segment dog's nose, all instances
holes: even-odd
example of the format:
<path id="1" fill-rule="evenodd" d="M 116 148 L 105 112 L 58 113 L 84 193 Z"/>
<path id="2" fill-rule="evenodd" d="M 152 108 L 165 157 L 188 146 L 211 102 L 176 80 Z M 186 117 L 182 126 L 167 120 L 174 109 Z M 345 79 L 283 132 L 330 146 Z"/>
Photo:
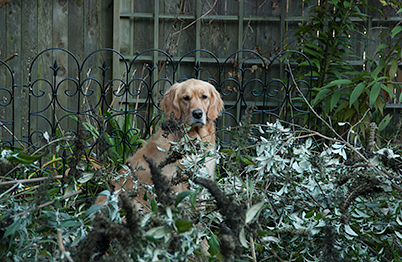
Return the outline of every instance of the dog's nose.
<path id="1" fill-rule="evenodd" d="M 201 119 L 203 115 L 203 111 L 200 109 L 196 109 L 198 110 L 194 110 L 192 113 L 193 117 L 196 119 Z"/>

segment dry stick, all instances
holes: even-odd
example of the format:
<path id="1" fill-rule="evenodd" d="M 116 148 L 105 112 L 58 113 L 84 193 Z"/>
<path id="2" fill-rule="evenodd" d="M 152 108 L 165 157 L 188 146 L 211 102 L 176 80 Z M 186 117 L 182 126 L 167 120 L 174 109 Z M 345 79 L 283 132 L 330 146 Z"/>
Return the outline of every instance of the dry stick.
<path id="1" fill-rule="evenodd" d="M 188 28 L 194 24 L 199 20 L 206 16 L 207 15 L 212 11 L 216 4 L 217 4 L 218 0 L 215 0 L 214 4 L 213 5 L 210 10 L 209 10 L 203 15 L 197 19 L 195 20 L 191 23 L 182 29 L 172 34 L 175 35 L 177 34 L 180 33 Z"/>
<path id="2" fill-rule="evenodd" d="M 18 140 L 19 139 L 15 136 L 16 135 L 12 133 L 11 130 L 10 130 L 4 125 L 2 125 L 2 129 L 3 127 L 10 135 L 14 137 L 14 138 L 24 149 L 26 148 L 22 143 L 22 142 Z"/>
<path id="3" fill-rule="evenodd" d="M 110 109 L 111 108 L 112 108 L 117 97 L 117 96 L 114 95 L 109 107 L 109 111 Z M 119 94 L 121 90 L 122 90 L 124 85 L 121 83 L 120 83 L 117 89 L 116 95 L 117 94 Z M 124 71 L 123 75 L 123 79 L 126 73 Z M 108 92 L 110 87 L 108 87 L 108 90 L 107 88 L 106 93 Z"/>
<path id="4" fill-rule="evenodd" d="M 250 207 L 250 202 L 251 200 L 249 194 L 249 186 L 248 188 L 249 182 L 248 173 L 246 173 L 246 187 L 247 205 L 247 209 L 251 208 Z M 253 236 L 251 234 L 250 238 L 250 242 L 251 250 L 252 257 L 254 262 L 257 262 L 256 257 L 254 242 Z M 250 193 L 251 195 L 251 192 Z"/>
<path id="5" fill-rule="evenodd" d="M 257 9 L 260 9 L 267 1 L 268 0 L 264 0 L 264 2 L 258 6 L 251 3 L 246 0 L 243 1 L 254 7 Z"/>
<path id="6" fill-rule="evenodd" d="M 237 191 L 225 194 L 228 197 L 232 196 L 236 194 L 240 193 L 244 191 L 243 187 L 242 189 L 238 190 Z M 206 202 L 213 201 L 217 198 L 213 197 L 212 198 L 199 200 L 199 202 Z"/>
<path id="7" fill-rule="evenodd" d="M 394 178 L 396 178 L 388 173 L 390 172 L 380 170 L 376 167 L 365 157 L 355 148 L 347 141 L 346 141 L 335 131 L 333 127 L 326 122 L 313 108 L 299 88 L 294 78 L 294 76 L 291 70 L 289 70 L 290 74 L 291 74 L 292 80 L 297 90 L 302 98 L 309 108 L 314 114 L 317 117 L 338 137 L 340 142 L 347 146 L 347 147 L 353 151 L 363 160 L 367 163 L 369 167 L 371 167 L 379 173 L 381 174 L 385 174 L 389 177 Z M 395 187 L 396 183 L 392 183 L 393 187 L 402 192 L 402 188 L 398 186 L 399 187 Z M 320 134 L 317 132 L 318 135 L 322 137 L 326 137 L 325 136 Z M 290 67 L 291 69 L 289 61 L 288 63 L 289 69 Z"/>
<path id="8" fill-rule="evenodd" d="M 64 136 L 57 139 L 50 141 L 46 144 L 40 148 L 35 151 L 31 156 L 33 156 L 37 154 L 43 149 L 51 145 L 52 144 L 56 143 L 60 141 L 67 140 L 65 141 L 71 140 L 75 138 L 74 135 L 62 135 Z"/>
<path id="9" fill-rule="evenodd" d="M 12 180 L 12 178 L 6 177 L 9 175 L 21 166 L 21 164 L 19 164 L 17 165 L 10 170 L 4 175 L 6 176 L 1 176 L 1 178 L 6 179 Z"/>
<path id="10" fill-rule="evenodd" d="M 85 90 L 85 94 L 87 94 L 92 82 L 92 79 L 90 78 L 90 74 L 92 70 L 92 68 L 89 68 L 86 74 L 87 78 L 90 80 L 86 82 Z M 84 95 L 84 99 L 82 101 L 83 106 L 87 105 L 87 109 L 90 110 L 91 108 L 91 104 L 86 95 Z M 87 123 L 91 124 L 90 116 L 86 114 L 85 115 L 85 116 Z M 93 137 L 94 143 L 96 143 L 96 137 Z M 92 124 L 90 125 L 95 126 L 97 125 L 92 125 Z M 79 132 L 79 130 L 76 131 Z"/>
<path id="11" fill-rule="evenodd" d="M 20 180 L 16 180 L 4 182 L 0 182 L 0 186 L 8 185 L 13 184 L 26 183 L 42 181 L 51 178 L 49 177 L 39 177 L 41 178 L 26 179 Z M 62 175 L 52 177 L 55 179 L 59 179 L 63 177 Z M 0 197 L 1 199 L 1 194 Z"/>
<path id="12" fill-rule="evenodd" d="M 269 244 L 270 250 L 269 248 L 270 251 L 273 255 L 275 257 L 281 262 L 284 262 L 277 254 L 273 248 L 272 249 L 270 245 Z"/>
<path id="13" fill-rule="evenodd" d="M 18 56 L 18 53 L 14 53 L 14 54 L 10 56 L 3 60 L 5 62 L 6 62 L 12 59 L 16 56 Z M 3 62 L 0 62 L 0 66 L 4 64 Z"/>
<path id="14" fill-rule="evenodd" d="M 367 109 L 362 118 L 355 124 L 349 129 L 347 136 L 347 142 L 350 142 L 350 135 L 354 127 L 355 127 L 362 122 L 367 114 L 370 110 L 370 109 L 371 108 Z"/>
<path id="15" fill-rule="evenodd" d="M 25 195 L 32 192 L 33 191 L 34 191 L 38 188 L 36 187 L 32 187 L 32 188 L 25 190 L 22 191 L 24 192 L 18 191 L 16 192 L 20 192 L 20 193 L 10 196 L 9 198 L 13 197 L 14 198 L 19 197 L 17 196 Z M 5 199 L 0 200 L 2 201 Z"/>
<path id="16" fill-rule="evenodd" d="M 70 197 L 74 196 L 83 192 L 81 189 L 80 190 L 70 193 L 64 196 L 59 199 L 61 201 Z M 54 203 L 56 201 L 54 200 L 48 202 L 38 206 L 38 208 L 42 208 L 50 205 Z"/>
<path id="17" fill-rule="evenodd" d="M 81 188 L 80 190 L 70 193 L 58 199 L 60 201 L 61 201 L 70 197 L 74 196 L 83 192 Z M 46 203 L 42 204 L 38 206 L 37 205 L 37 209 L 40 209 L 47 206 L 54 204 L 54 202 L 57 200 L 53 200 Z M 17 214 L 11 216 L 11 218 L 13 218 L 17 216 L 23 215 L 26 211 L 24 211 Z"/>
<path id="18" fill-rule="evenodd" d="M 61 253 L 61 257 L 65 256 L 69 262 L 74 262 L 74 261 L 71 257 L 68 251 L 67 253 L 63 244 L 62 233 L 61 229 L 58 228 L 57 231 L 57 240 L 59 249 Z"/>
<path id="19" fill-rule="evenodd" d="M 0 195 L 0 199 L 6 194 L 10 192 L 19 185 L 18 183 L 14 185 L 10 188 L 4 192 Z"/>

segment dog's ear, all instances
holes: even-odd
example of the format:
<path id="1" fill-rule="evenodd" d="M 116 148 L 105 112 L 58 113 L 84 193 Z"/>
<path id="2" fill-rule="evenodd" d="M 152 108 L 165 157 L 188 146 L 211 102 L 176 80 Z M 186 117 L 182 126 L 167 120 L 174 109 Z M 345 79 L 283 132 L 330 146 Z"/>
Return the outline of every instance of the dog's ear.
<path id="1" fill-rule="evenodd" d="M 179 85 L 180 84 L 176 83 L 166 92 L 160 104 L 160 106 L 165 113 L 169 116 L 172 111 L 178 119 L 181 119 L 181 112 L 178 100 L 177 91 Z"/>
<path id="2" fill-rule="evenodd" d="M 219 93 L 212 84 L 211 86 L 210 84 L 211 92 L 211 98 L 209 106 L 207 115 L 209 119 L 214 120 L 218 117 L 223 108 L 224 104 L 222 99 L 221 98 Z"/>

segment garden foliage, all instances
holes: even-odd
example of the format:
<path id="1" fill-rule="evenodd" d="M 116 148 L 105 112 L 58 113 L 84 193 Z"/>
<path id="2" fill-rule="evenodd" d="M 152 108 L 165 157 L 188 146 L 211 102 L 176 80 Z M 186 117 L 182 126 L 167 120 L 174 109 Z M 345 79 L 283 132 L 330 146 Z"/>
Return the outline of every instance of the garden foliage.
<path id="1" fill-rule="evenodd" d="M 179 194 L 170 205 L 158 203 L 158 199 L 150 199 L 150 210 L 146 213 L 139 213 L 124 193 L 118 198 L 106 190 L 100 193 L 108 196 L 108 204 L 102 208 L 80 200 L 80 195 L 57 197 L 51 205 L 36 203 L 28 191 L 21 196 L 2 193 L 1 250 L 2 261 L 44 261 L 68 259 L 76 261 L 184 261 L 192 259 L 230 261 L 266 260 L 271 261 L 364 261 L 398 261 L 401 257 L 402 226 L 400 165 L 402 157 L 389 148 L 366 153 L 363 149 L 350 148 L 344 143 L 332 140 L 318 144 L 315 140 L 317 133 L 306 130 L 297 132 L 283 126 L 280 122 L 255 126 L 246 122 L 239 129 L 258 128 L 258 140 L 243 137 L 243 144 L 236 149 L 250 160 L 249 164 L 242 163 L 238 171 L 231 168 L 232 152 L 220 153 L 220 178 L 216 183 L 202 178 L 197 172 L 203 161 L 185 160 L 183 173 L 191 172 L 190 190 Z M 203 157 L 202 147 L 180 147 L 187 154 Z M 46 196 L 42 201 L 52 196 L 52 187 L 40 189 L 46 191 Z M 53 187 L 62 186 L 59 182 L 51 182 Z M 363 159 L 356 154 L 355 150 L 365 155 Z M 201 194 L 204 188 L 208 188 L 209 194 Z M 21 183 L 19 191 L 29 186 Z M 83 186 L 75 181 L 76 189 Z M 235 132 L 242 135 L 249 132 Z"/>
<path id="2" fill-rule="evenodd" d="M 297 40 L 299 50 L 305 53 L 311 60 L 315 69 L 314 74 L 317 79 L 314 89 L 316 92 L 312 103 L 322 116 L 330 117 L 333 122 L 348 122 L 352 125 L 357 125 L 356 131 L 362 134 L 364 139 L 368 133 L 370 122 L 376 122 L 380 131 L 384 130 L 391 121 L 392 116 L 386 115 L 384 111 L 387 103 L 401 103 L 402 87 L 395 79 L 398 72 L 398 65 L 402 58 L 401 48 L 402 34 L 402 27 L 399 23 L 390 27 L 383 25 L 373 28 L 367 28 L 367 23 L 371 19 L 365 10 L 369 10 L 373 13 L 382 14 L 381 10 L 372 6 L 370 1 L 359 1 L 349 0 L 345 1 L 331 0 L 310 9 L 310 18 L 308 22 L 300 24 L 300 28 L 293 37 Z M 397 10 L 397 14 L 401 14 L 402 6 L 398 1 L 380 1 L 383 5 Z M 381 32 L 376 39 L 368 39 L 366 34 L 368 30 Z M 364 67 L 358 67 L 346 61 L 364 61 Z M 379 40 L 378 49 L 373 52 L 368 49 Z M 359 54 L 356 47 L 361 45 L 365 46 L 363 52 Z"/>
<path id="3" fill-rule="evenodd" d="M 111 122 L 109 130 L 97 130 L 91 123 L 76 119 L 82 130 L 76 137 L 63 136 L 73 154 L 66 159 L 61 156 L 62 148 L 53 148 L 53 141 L 32 153 L 2 149 L 0 157 L 0 261 L 342 261 L 402 261 L 402 168 L 401 146 L 393 141 L 381 144 L 373 142 L 369 148 L 363 141 L 370 123 L 381 117 L 384 121 L 376 121 L 382 131 L 390 121 L 390 117 L 384 117 L 384 106 L 389 99 L 401 100 L 394 92 L 393 77 L 402 58 L 399 43 L 402 39 L 402 28 L 399 24 L 389 29 L 396 41 L 389 45 L 381 45 L 373 57 L 368 57 L 367 70 L 357 71 L 343 59 L 351 54 L 352 43 L 349 35 L 355 35 L 368 17 L 359 8 L 372 8 L 364 1 L 339 1 L 333 0 L 312 9 L 310 23 L 301 26 L 295 35 L 301 50 L 309 56 L 314 65 L 317 82 L 313 106 L 315 116 L 326 128 L 315 131 L 284 122 L 251 124 L 251 115 L 247 113 L 239 126 L 224 131 L 234 137 L 229 145 L 212 153 L 201 142 L 186 135 L 186 128 L 180 125 L 182 138 L 172 142 L 175 151 L 168 156 L 181 158 L 183 169 L 177 171 L 180 177 L 188 180 L 189 190 L 178 194 L 171 193 L 169 184 L 157 183 L 148 190 L 156 192 L 157 197 L 148 197 L 149 209 L 142 213 L 134 208 L 130 196 L 135 194 L 135 188 L 117 196 L 110 193 L 105 182 L 113 177 L 132 175 L 118 172 L 118 164 L 130 151 L 133 145 L 143 142 L 132 119 L 121 119 Z M 204 164 L 209 156 L 219 161 L 215 181 L 205 179 Z M 153 174 L 163 181 L 164 174 L 149 160 Z M 101 207 L 93 204 L 96 196 L 107 196 L 107 202 Z M 396 2 L 381 1 L 401 9 Z M 95 148 L 86 146 L 96 140 Z M 18 174 L 18 179 L 12 179 L 12 174 Z M 331 119 L 331 126 L 323 119 Z M 346 133 L 345 140 L 339 130 Z M 125 145 L 122 136 L 128 139 Z"/>

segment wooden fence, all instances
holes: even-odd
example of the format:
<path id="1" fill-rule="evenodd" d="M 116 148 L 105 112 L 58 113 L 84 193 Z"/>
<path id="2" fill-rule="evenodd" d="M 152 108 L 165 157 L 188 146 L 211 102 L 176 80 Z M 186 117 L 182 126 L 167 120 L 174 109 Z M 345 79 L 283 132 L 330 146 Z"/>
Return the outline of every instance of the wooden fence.
<path id="1" fill-rule="evenodd" d="M 11 86 L 0 88 L 0 93 L 3 98 L 0 102 L 0 109 L 6 112 L 0 120 L 1 146 L 29 148 L 35 150 L 50 142 L 67 159 L 73 137 L 81 136 L 90 150 L 102 143 L 107 147 L 122 147 L 123 159 L 127 150 L 132 151 L 139 145 L 127 138 L 134 135 L 145 139 L 149 135 L 161 116 L 159 105 L 165 91 L 173 84 L 192 77 L 207 81 L 214 85 L 225 101 L 225 108 L 217 124 L 224 131 L 217 133 L 223 143 L 230 138 L 230 132 L 225 131 L 225 127 L 238 126 L 241 117 L 246 109 L 250 109 L 253 123 L 264 123 L 278 119 L 308 125 L 310 111 L 303 98 L 310 99 L 313 79 L 311 61 L 303 54 L 296 51 L 286 51 L 275 56 L 272 61 L 267 61 L 254 50 L 241 50 L 229 55 L 225 60 L 221 61 L 212 52 L 200 49 L 190 51 L 177 60 L 162 50 L 152 49 L 141 52 L 134 59 L 128 60 L 120 53 L 112 49 L 100 49 L 93 52 L 81 61 L 72 53 L 65 49 L 51 48 L 41 52 L 33 59 L 28 68 L 28 81 L 20 89 L 16 85 L 12 67 L 0 60 L 7 71 Z M 101 57 L 117 56 L 123 63 L 125 71 L 120 78 L 114 78 L 111 73 L 111 69 L 105 59 L 97 64 Z M 21 137 L 15 135 L 18 124 L 16 113 L 20 104 L 26 104 L 27 121 L 22 123 L 25 131 Z M 189 67 L 186 58 L 196 53 L 208 54 L 216 63 L 202 63 L 198 61 Z M 60 73 L 63 69 L 56 59 L 61 56 L 66 56 L 71 62 L 71 69 L 68 76 L 60 79 Z M 164 64 L 154 65 L 148 53 L 155 52 L 164 56 Z M 26 101 L 20 101 L 16 93 L 23 88 L 28 94 Z M 140 75 L 135 74 L 139 65 L 143 68 Z M 154 74 L 159 77 L 154 81 Z M 239 57 L 244 57 L 240 62 Z M 284 75 L 283 80 L 279 76 Z"/>
<path id="2" fill-rule="evenodd" d="M 139 53 L 152 48 L 161 49 L 176 61 L 189 51 L 202 48 L 211 51 L 217 58 L 212 57 L 206 52 L 194 52 L 184 58 L 177 72 L 182 77 L 189 77 L 193 75 L 192 68 L 199 62 L 199 66 L 209 70 L 201 71 L 203 79 L 219 77 L 218 65 L 237 50 L 246 49 L 253 50 L 267 61 L 271 59 L 286 46 L 294 47 L 296 43 L 287 40 L 299 23 L 308 23 L 309 5 L 317 5 L 314 1 L 304 3 L 298 0 L 173 0 L 169 1 L 159 0 L 144 1 L 136 0 L 56 0 L 13 0 L 0 9 L 0 59 L 12 58 L 7 62 L 12 71 L 12 79 L 7 66 L 0 66 L 0 87 L 5 88 L 13 86 L 15 107 L 14 116 L 15 126 L 14 135 L 19 138 L 24 137 L 31 130 L 26 130 L 30 111 L 28 107 L 29 93 L 29 68 L 34 58 L 40 51 L 53 47 L 69 50 L 81 63 L 92 51 L 102 48 L 112 48 L 123 55 L 114 55 L 109 52 L 103 52 L 87 61 L 82 73 L 77 71 L 76 61 L 65 52 L 53 51 L 41 57 L 33 71 L 39 77 L 45 76 L 50 64 L 57 60 L 57 82 L 69 78 L 76 78 L 78 74 L 99 79 L 102 72 L 96 69 L 104 62 L 111 69 L 106 71 L 107 77 L 122 78 L 126 72 L 124 62 L 136 59 L 135 70 L 131 71 L 132 77 L 144 77 L 147 66 L 151 64 L 158 67 L 159 71 L 153 74 L 153 82 L 169 72 L 162 68 L 166 65 L 166 56 L 159 52 L 149 51 L 137 57 Z M 364 57 L 372 55 L 381 43 L 388 43 L 393 40 L 388 37 L 378 37 L 380 30 L 375 28 L 380 25 L 392 26 L 400 22 L 400 17 L 390 5 L 383 7 L 380 0 L 370 3 L 383 11 L 384 15 L 368 9 L 360 10 L 370 16 L 365 23 L 365 41 L 354 41 L 356 53 L 350 62 L 358 68 L 363 68 L 365 62 Z M 2 120 L 9 119 L 10 111 L 5 107 L 0 107 L 0 116 Z M 233 64 L 232 69 L 226 68 L 226 77 L 238 73 L 239 64 Z M 242 57 L 243 53 L 238 53 L 235 61 L 244 61 L 250 57 Z M 234 114 L 238 119 L 243 108 L 239 105 Z M 5 95 L 1 95 L 2 103 L 6 103 L 11 99 Z M 286 71 L 278 70 L 279 78 L 284 79 Z M 390 104 L 387 108 L 399 108 L 400 104 Z M 154 95 L 163 87 L 159 86 Z M 226 102 L 234 104 L 236 100 Z M 31 106 L 39 108 L 40 104 Z"/>

